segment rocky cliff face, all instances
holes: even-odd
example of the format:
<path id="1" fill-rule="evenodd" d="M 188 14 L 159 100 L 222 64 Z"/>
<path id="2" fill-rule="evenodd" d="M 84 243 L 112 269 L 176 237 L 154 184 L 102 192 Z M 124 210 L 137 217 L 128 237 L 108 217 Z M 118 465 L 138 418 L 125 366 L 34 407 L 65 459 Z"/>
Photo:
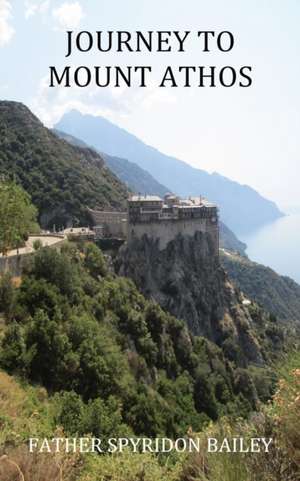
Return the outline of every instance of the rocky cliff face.
<path id="1" fill-rule="evenodd" d="M 243 365 L 250 363 L 262 364 L 266 355 L 264 351 L 262 339 L 264 335 L 260 330 L 264 322 L 262 315 L 251 317 L 251 310 L 243 304 L 243 296 L 229 280 L 217 257 L 212 256 L 212 247 L 209 235 L 198 232 L 192 237 L 179 235 L 163 251 L 159 250 L 157 241 L 145 237 L 141 240 L 137 240 L 122 248 L 116 260 L 116 268 L 119 274 L 131 277 L 146 296 L 154 299 L 165 309 L 177 317 L 185 320 L 191 332 L 196 335 L 203 335 L 223 348 L 226 354 Z"/>

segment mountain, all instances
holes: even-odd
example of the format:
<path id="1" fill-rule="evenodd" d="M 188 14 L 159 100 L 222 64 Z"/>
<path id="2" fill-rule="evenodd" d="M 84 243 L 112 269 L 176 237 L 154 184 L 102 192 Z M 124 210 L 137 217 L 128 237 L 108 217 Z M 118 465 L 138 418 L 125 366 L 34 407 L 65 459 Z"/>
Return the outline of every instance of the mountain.
<path id="1" fill-rule="evenodd" d="M 262 225 L 278 218 L 282 215 L 275 203 L 266 199 L 249 186 L 242 185 L 216 173 L 210 174 L 201 169 L 197 169 L 178 159 L 164 154 L 143 142 L 125 130 L 120 128 L 104 118 L 86 115 L 74 110 L 63 116 L 56 128 L 77 137 L 98 150 L 103 151 L 110 155 L 124 157 L 147 171 L 160 183 L 167 186 L 172 191 L 182 196 L 197 195 L 202 194 L 219 205 L 221 210 L 221 218 L 228 227 L 237 233 L 257 228 Z"/>
<path id="2" fill-rule="evenodd" d="M 250 260 L 235 253 L 223 251 L 221 258 L 221 262 L 232 281 L 237 286 L 251 299 L 255 301 L 265 309 L 272 313 L 281 320 L 288 321 L 300 321 L 300 286 L 294 281 L 288 277 L 279 275 L 271 269 Z"/>
<path id="3" fill-rule="evenodd" d="M 72 223 L 79 223 L 84 224 L 90 222 L 86 207 L 97 208 L 95 207 L 119 208 L 124 205 L 128 193 L 126 188 L 107 167 L 102 157 L 91 149 L 71 145 L 67 142 L 59 138 L 42 124 L 23 103 L 0 101 L 0 175 L 10 176 L 15 178 L 31 196 L 33 202 L 39 210 L 39 221 L 43 227 L 61 226 Z"/>
<path id="4" fill-rule="evenodd" d="M 134 192 L 139 193 L 153 195 L 158 195 L 162 197 L 171 190 L 158 182 L 145 170 L 140 167 L 135 163 L 131 162 L 124 158 L 110 156 L 102 152 L 98 152 L 102 157 L 109 168 L 128 188 Z M 63 139 L 74 145 L 81 147 L 90 148 L 86 143 L 71 135 L 53 128 L 54 133 Z"/>

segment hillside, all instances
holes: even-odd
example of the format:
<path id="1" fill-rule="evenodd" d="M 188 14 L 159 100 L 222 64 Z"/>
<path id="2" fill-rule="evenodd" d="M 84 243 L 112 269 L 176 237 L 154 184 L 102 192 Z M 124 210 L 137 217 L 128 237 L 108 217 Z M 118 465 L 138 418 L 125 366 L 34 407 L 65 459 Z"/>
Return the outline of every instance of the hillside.
<path id="1" fill-rule="evenodd" d="M 103 480 L 118 481 L 144 480 L 187 481 L 198 479 L 205 481 L 241 480 L 246 481 L 278 481 L 278 472 L 285 472 L 289 481 L 299 481 L 299 441 L 300 421 L 297 403 L 299 396 L 299 354 L 284 362 L 279 374 L 281 379 L 272 402 L 267 405 L 260 405 L 260 412 L 248 420 L 225 419 L 211 424 L 200 433 L 193 433 L 193 437 L 199 437 L 203 447 L 200 453 L 173 453 L 157 456 L 152 453 L 136 453 L 132 451 L 113 454 L 105 454 L 100 455 L 65 453 L 28 453 L 28 437 L 35 437 L 52 439 L 53 435 L 72 435 L 72 429 L 63 430 L 56 425 L 63 417 L 62 412 L 64 396 L 49 396 L 44 388 L 36 385 L 33 387 L 0 370 L 0 401 L 1 423 L 0 446 L 0 481 L 9 481 L 22 479 L 30 481 L 95 481 Z M 221 443 L 225 436 L 231 438 L 233 433 L 244 438 L 265 436 L 276 438 L 276 444 L 271 445 L 271 452 L 253 456 L 242 453 L 209 454 L 206 449 L 208 437 L 215 437 Z M 94 411 L 94 422 L 107 421 L 107 412 Z M 70 398 L 71 415 L 69 419 L 71 421 L 76 398 L 73 394 Z M 114 433 L 112 426 L 109 422 L 106 427 L 108 434 Z M 83 415 L 76 410 L 74 420 Z M 68 411 L 66 410 L 64 422 L 67 426 Z M 288 402 L 289 410 L 285 409 Z"/>
<path id="2" fill-rule="evenodd" d="M 259 264 L 239 255 L 227 252 L 223 252 L 221 256 L 221 262 L 231 279 L 249 298 L 254 300 L 265 309 L 277 316 L 280 320 L 300 321 L 300 286 L 294 281 L 288 277 L 278 275 L 276 272 L 269 268 Z"/>
<path id="3" fill-rule="evenodd" d="M 216 419 L 221 415 L 239 412 L 242 416 L 255 407 L 261 394 L 258 379 L 264 379 L 268 373 L 268 360 L 276 357 L 283 345 L 276 337 L 280 331 L 258 309 L 253 322 L 258 329 L 250 328 L 250 313 L 239 305 L 239 298 L 230 296 L 240 320 L 234 326 L 229 319 L 227 329 L 238 329 L 238 334 L 232 332 L 232 347 L 237 336 L 246 349 L 238 356 L 229 345 L 222 348 L 202 337 L 195 337 L 184 322 L 164 311 L 152 300 L 146 300 L 129 279 L 111 274 L 101 252 L 92 244 L 82 247 L 79 252 L 74 245 L 66 244 L 61 253 L 49 248 L 41 249 L 36 253 L 32 265 L 23 276 L 20 287 L 13 287 L 8 275 L 0 280 L 0 313 L 6 322 L 0 340 L 0 367 L 9 373 L 21 376 L 30 382 L 41 385 L 56 396 L 57 404 L 55 415 L 57 422 L 73 434 L 91 433 L 104 439 L 110 434 L 116 436 L 132 432 L 138 435 L 154 436 L 159 435 L 176 436 L 185 434 L 189 426 L 198 431 L 210 419 Z M 270 375 L 262 396 L 270 395 L 273 385 Z M 261 335 L 267 329 L 275 334 L 266 342 Z M 249 361 L 258 365 L 249 369 Z M 222 273 L 219 282 L 224 282 Z"/>
<path id="4" fill-rule="evenodd" d="M 146 144 L 133 135 L 113 124 L 102 117 L 94 117 L 90 115 L 83 115 L 77 111 L 71 111 L 63 116 L 56 128 L 76 137 L 97 149 L 113 156 L 117 156 L 128 159 L 147 171 L 160 183 L 167 186 L 172 191 L 182 196 L 197 195 L 201 194 L 214 201 L 221 206 L 221 217 L 225 224 L 237 234 L 244 231 L 254 229 L 283 215 L 274 203 L 264 198 L 249 186 L 239 184 L 216 173 L 210 174 L 202 170 L 194 168 L 180 160 L 162 153 Z"/>
<path id="5" fill-rule="evenodd" d="M 100 151 L 99 153 L 112 172 L 133 192 L 152 195 L 158 195 L 162 197 L 170 190 L 158 182 L 145 170 L 140 167 L 135 163 L 131 162 L 126 159 L 118 157 L 114 157 Z M 71 135 L 55 129 L 52 131 L 61 138 L 77 146 L 89 148 L 87 144 L 75 137 Z"/>
<path id="6" fill-rule="evenodd" d="M 89 223 L 89 218 L 85 207 L 104 207 L 117 208 L 124 204 L 127 194 L 127 189 L 110 171 L 106 166 L 101 156 L 91 149 L 73 146 L 65 141 L 60 139 L 44 126 L 24 105 L 14 102 L 0 101 L 0 174 L 12 176 L 31 195 L 33 203 L 38 209 L 40 222 L 43 227 L 60 227 L 69 223 Z"/>

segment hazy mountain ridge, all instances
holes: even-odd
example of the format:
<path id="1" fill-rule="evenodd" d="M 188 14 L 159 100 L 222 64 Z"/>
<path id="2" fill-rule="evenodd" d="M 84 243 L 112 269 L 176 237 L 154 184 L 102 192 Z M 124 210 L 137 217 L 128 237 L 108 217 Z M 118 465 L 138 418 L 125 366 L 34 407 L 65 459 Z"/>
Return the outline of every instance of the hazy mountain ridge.
<path id="1" fill-rule="evenodd" d="M 235 252 L 238 252 L 241 256 L 246 256 L 246 252 L 247 246 L 244 242 L 240 241 L 232 231 L 222 222 L 220 222 L 220 247 L 227 250 Z"/>
<path id="2" fill-rule="evenodd" d="M 103 152 L 98 152 L 104 160 L 109 168 L 131 191 L 144 194 L 164 196 L 171 189 L 169 189 L 158 182 L 150 174 L 135 163 L 131 162 L 124 158 L 116 157 L 111 156 Z M 79 139 L 71 135 L 53 128 L 54 133 L 63 139 L 71 143 L 71 144 L 87 148 L 92 148 Z"/>
<path id="3" fill-rule="evenodd" d="M 110 170 L 132 190 L 137 193 L 153 195 L 158 195 L 162 197 L 171 190 L 161 184 L 150 174 L 135 163 L 123 158 L 112 156 L 102 153 L 102 155 Z"/>
<path id="4" fill-rule="evenodd" d="M 250 259 L 231 252 L 223 252 L 221 256 L 221 262 L 233 282 L 237 286 L 251 299 L 261 305 L 265 309 L 272 313 L 282 320 L 296 321 L 300 322 L 300 286 L 294 281 L 288 277 L 279 275 L 270 268 L 252 261 Z"/>
<path id="5" fill-rule="evenodd" d="M 242 185 L 216 173 L 210 174 L 203 170 L 197 169 L 180 160 L 162 153 L 146 144 L 133 135 L 103 118 L 84 115 L 76 111 L 71 111 L 63 116 L 56 128 L 77 137 L 98 150 L 103 151 L 110 155 L 124 157 L 130 161 L 134 162 L 147 171 L 160 183 L 169 187 L 171 191 L 183 196 L 196 195 L 201 194 L 214 201 L 221 207 L 221 217 L 225 224 L 236 233 L 252 229 L 279 218 L 282 214 L 274 203 L 264 198 L 251 187 Z"/>

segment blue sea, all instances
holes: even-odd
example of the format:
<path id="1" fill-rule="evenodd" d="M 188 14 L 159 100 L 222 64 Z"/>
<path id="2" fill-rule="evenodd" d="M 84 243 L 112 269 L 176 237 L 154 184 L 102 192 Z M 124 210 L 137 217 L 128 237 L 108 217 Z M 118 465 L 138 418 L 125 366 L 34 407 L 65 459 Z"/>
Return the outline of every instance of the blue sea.
<path id="1" fill-rule="evenodd" d="M 285 216 L 272 223 L 266 225 L 262 228 L 245 236 L 240 236 L 241 240 L 245 242 L 248 247 L 246 252 L 250 259 L 270 267 L 278 273 L 282 275 L 286 275 L 290 277 L 300 284 L 300 213 Z"/>

